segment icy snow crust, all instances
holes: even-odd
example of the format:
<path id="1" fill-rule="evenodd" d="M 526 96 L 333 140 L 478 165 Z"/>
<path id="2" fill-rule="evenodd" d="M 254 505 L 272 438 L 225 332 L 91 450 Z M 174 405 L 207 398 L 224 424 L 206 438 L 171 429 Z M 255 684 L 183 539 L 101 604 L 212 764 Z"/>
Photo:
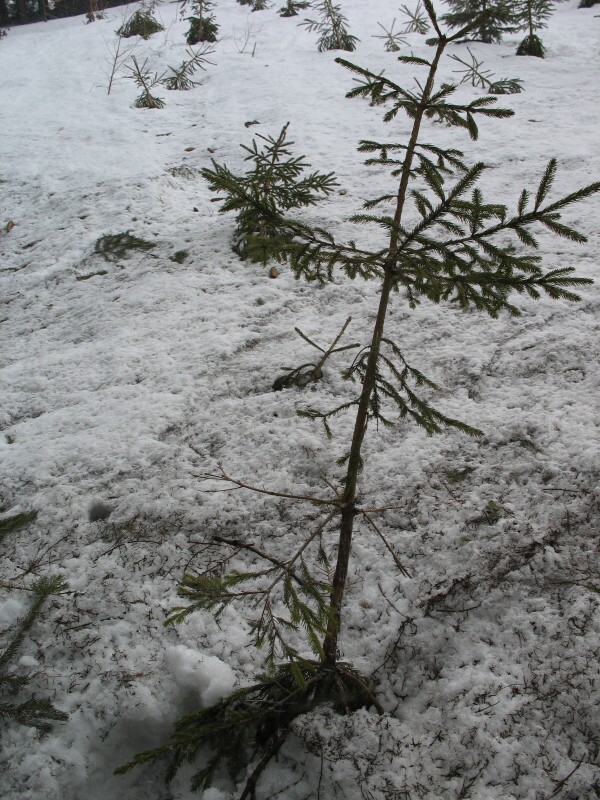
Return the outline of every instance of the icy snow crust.
<path id="1" fill-rule="evenodd" d="M 354 388 L 340 379 L 343 356 L 332 358 L 321 382 L 306 390 L 270 391 L 282 365 L 295 366 L 313 357 L 293 326 L 326 345 L 351 313 L 348 341 L 367 341 L 377 301 L 377 285 L 342 278 L 322 288 L 294 281 L 287 268 L 273 281 L 260 266 L 240 262 L 230 249 L 234 219 L 221 215 L 198 171 L 214 158 L 237 172 L 244 168 L 241 148 L 256 133 L 276 135 L 288 119 L 296 155 L 306 154 L 314 169 L 337 172 L 341 190 L 306 215 L 345 236 L 378 236 L 344 222 L 368 198 L 395 188 L 385 170 L 367 168 L 355 148 L 360 138 L 406 141 L 410 122 L 402 117 L 385 127 L 379 110 L 343 96 L 355 84 L 330 53 L 317 53 L 314 37 L 272 9 L 254 14 L 230 0 L 215 9 L 222 37 L 197 89 L 187 92 L 158 91 L 167 104 L 160 112 L 134 109 L 137 88 L 120 73 L 109 97 L 106 89 L 116 30 L 133 7 L 113 10 L 90 26 L 81 17 L 13 29 L 0 43 L 0 268 L 1 518 L 36 509 L 37 520 L 1 542 L 1 581 L 26 588 L 39 575 L 62 573 L 71 591 L 51 600 L 21 649 L 18 670 L 32 675 L 30 688 L 70 714 L 44 739 L 28 728 L 6 725 L 2 734 L 2 796 L 8 800 L 190 799 L 186 771 L 167 789 L 159 765 L 114 779 L 111 770 L 138 751 L 167 741 L 174 718 L 253 680 L 262 657 L 249 646 L 244 609 L 231 609 L 218 621 L 198 613 L 177 629 L 162 627 L 184 570 L 214 568 L 231 552 L 206 546 L 215 533 L 247 538 L 276 555 L 289 552 L 301 531 L 318 520 L 318 511 L 242 491 L 212 494 L 202 476 L 222 466 L 236 478 L 281 491 L 321 494 L 341 473 L 334 460 L 346 450 L 352 418 L 336 418 L 333 441 L 295 411 L 310 404 L 326 410 L 349 399 Z M 581 303 L 519 300 L 523 317 L 498 319 L 425 304 L 414 311 L 397 295 L 387 327 L 410 361 L 441 385 L 436 405 L 486 432 L 480 441 L 452 432 L 430 439 L 410 424 L 368 432 L 361 492 L 370 507 L 395 506 L 378 519 L 413 578 L 399 576 L 378 539 L 362 528 L 356 537 L 342 636 L 343 657 L 374 678 L 386 716 L 365 710 L 343 719 L 327 707 L 300 719 L 281 755 L 260 780 L 260 798 L 476 798 L 482 800 L 598 797 L 599 748 L 598 283 L 583 289 Z M 429 128 L 428 141 L 460 148 L 491 165 L 482 182 L 487 199 L 515 204 L 521 187 L 534 185 L 551 155 L 560 161 L 554 198 L 600 178 L 598 137 L 599 19 L 572 0 L 560 4 L 543 36 L 547 59 L 515 58 L 518 35 L 498 45 L 470 44 L 497 77 L 521 77 L 526 91 L 499 101 L 517 112 L 509 121 L 482 121 L 478 143 L 438 125 Z M 375 37 L 396 13 L 385 0 L 344 0 L 350 31 L 362 39 L 353 60 L 410 87 L 419 69 L 400 65 Z M 585 245 L 540 235 L 546 268 L 575 266 L 580 275 L 600 279 L 598 200 L 574 206 L 564 217 L 590 237 Z M 176 4 L 158 9 L 167 32 L 135 43 L 134 55 L 159 72 L 184 60 L 186 23 L 178 20 Z M 109 262 L 93 249 L 101 236 L 125 231 L 153 242 L 154 249 Z M 27 607 L 27 591 L 3 588 L 0 624 L 7 636 Z M 245 776 L 223 776 L 205 800 L 236 798 Z M 425 39 L 411 34 L 408 52 L 427 57 Z M 112 512 L 106 520 L 87 521 L 97 502 Z M 253 566 L 240 552 L 230 567 Z M 441 77 L 451 80 L 454 63 L 446 60 Z M 183 264 L 169 258 L 181 249 L 190 252 Z"/>

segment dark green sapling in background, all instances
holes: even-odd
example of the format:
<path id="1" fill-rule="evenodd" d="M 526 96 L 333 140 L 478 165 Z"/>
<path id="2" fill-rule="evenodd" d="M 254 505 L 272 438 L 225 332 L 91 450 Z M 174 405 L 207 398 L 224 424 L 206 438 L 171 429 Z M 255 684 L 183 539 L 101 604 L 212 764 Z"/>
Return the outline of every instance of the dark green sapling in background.
<path id="1" fill-rule="evenodd" d="M 209 43 L 213 43 L 217 41 L 218 25 L 212 12 L 215 5 L 214 0 L 192 0 L 190 7 L 190 16 L 186 17 L 190 24 L 190 27 L 186 35 L 186 41 L 188 45 L 193 45 L 204 42 Z"/>
<path id="2" fill-rule="evenodd" d="M 301 23 L 310 32 L 315 31 L 319 34 L 318 45 L 318 51 L 340 50 L 354 51 L 358 42 L 358 38 L 350 34 L 347 27 L 347 21 L 343 14 L 339 5 L 335 5 L 331 0 L 323 0 L 310 6 L 321 15 L 319 20 L 308 19 Z"/>
<path id="3" fill-rule="evenodd" d="M 204 64 L 211 63 L 207 58 L 215 51 L 211 48 L 206 46 L 194 52 L 190 47 L 186 51 L 187 58 L 176 68 L 169 66 L 170 74 L 160 80 L 165 85 L 167 89 L 185 91 L 192 89 L 198 83 L 191 78 L 198 69 L 205 70 Z"/>
<path id="4" fill-rule="evenodd" d="M 519 29 L 519 3 L 509 2 L 509 0 L 447 0 L 447 4 L 451 10 L 442 17 L 442 21 L 452 29 L 462 29 L 469 27 L 466 37 L 486 43 L 499 42 L 505 34 L 513 33 Z"/>
<path id="5" fill-rule="evenodd" d="M 242 145 L 247 154 L 245 160 L 252 162 L 252 169 L 241 175 L 234 175 L 226 165 L 219 165 L 213 159 L 213 166 L 202 170 L 203 177 L 208 181 L 211 191 L 225 195 L 219 212 L 233 211 L 237 213 L 237 227 L 235 232 L 233 249 L 241 258 L 264 263 L 268 260 L 267 242 L 277 237 L 279 232 L 278 215 L 289 210 L 309 206 L 333 192 L 337 184 L 332 173 L 325 174 L 316 172 L 300 177 L 309 166 L 304 157 L 293 157 L 290 148 L 295 142 L 287 140 L 288 122 L 281 130 L 277 138 L 257 134 L 250 147 Z"/>
<path id="6" fill-rule="evenodd" d="M 541 40 L 535 31 L 546 27 L 546 22 L 554 11 L 554 3 L 549 0 L 523 0 L 518 5 L 520 23 L 518 29 L 528 31 L 528 34 L 518 47 L 516 54 L 544 58 L 545 49 Z"/>

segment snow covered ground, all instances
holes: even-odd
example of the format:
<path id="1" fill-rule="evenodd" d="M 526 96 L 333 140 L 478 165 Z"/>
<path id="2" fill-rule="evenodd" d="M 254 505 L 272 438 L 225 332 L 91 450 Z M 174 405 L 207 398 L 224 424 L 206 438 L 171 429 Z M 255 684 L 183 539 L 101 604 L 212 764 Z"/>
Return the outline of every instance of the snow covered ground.
<path id="1" fill-rule="evenodd" d="M 236 478 L 284 492 L 324 491 L 323 478 L 340 479 L 336 460 L 346 449 L 352 418 L 339 416 L 330 442 L 317 424 L 295 415 L 306 404 L 328 409 L 348 399 L 352 388 L 340 378 L 344 355 L 331 358 L 322 381 L 307 389 L 270 390 L 282 367 L 304 363 L 313 355 L 294 327 L 326 345 L 352 314 L 347 341 L 366 342 L 377 304 L 377 285 L 339 278 L 323 287 L 296 282 L 285 266 L 274 281 L 261 266 L 242 262 L 229 249 L 235 220 L 221 214 L 198 171 L 214 160 L 243 171 L 243 150 L 256 133 L 276 135 L 288 120 L 295 150 L 321 172 L 335 171 L 340 189 L 307 215 L 343 235 L 365 237 L 346 221 L 368 197 L 394 189 L 384 171 L 366 168 L 356 148 L 359 138 L 406 138 L 410 123 L 402 116 L 386 128 L 379 109 L 345 98 L 353 77 L 334 62 L 337 52 L 317 53 L 315 36 L 271 8 L 254 14 L 231 0 L 218 0 L 216 11 L 221 37 L 198 86 L 189 92 L 162 91 L 164 110 L 134 109 L 138 90 L 123 72 L 106 94 L 117 29 L 134 6 L 112 9 L 94 25 L 75 18 L 16 28 L 0 41 L 0 519 L 36 510 L 36 521 L 0 541 L 0 628 L 7 638 L 28 605 L 27 587 L 40 575 L 64 575 L 70 591 L 51 599 L 20 651 L 15 670 L 31 675 L 28 693 L 50 698 L 70 716 L 42 738 L 32 729 L 5 723 L 1 740 L 1 795 L 8 800 L 183 800 L 191 797 L 185 771 L 167 788 L 157 766 L 113 778 L 112 769 L 138 751 L 167 741 L 172 721 L 200 703 L 207 705 L 260 672 L 262 656 L 248 645 L 244 608 L 229 609 L 219 621 L 199 613 L 177 628 L 162 626 L 184 571 L 216 568 L 227 553 L 207 544 L 222 532 L 283 552 L 306 522 L 306 509 L 247 492 L 210 493 L 202 476 L 223 467 Z M 434 399 L 443 410 L 484 430 L 478 441 L 453 431 L 430 439 L 407 421 L 390 430 L 368 431 L 361 491 L 371 507 L 395 506 L 379 520 L 413 577 L 399 576 L 377 537 L 361 528 L 354 550 L 342 639 L 343 657 L 374 678 L 386 715 L 364 710 L 344 719 L 327 707 L 305 716 L 259 785 L 259 798 L 492 799 L 598 798 L 600 790 L 599 439 L 599 282 L 582 289 L 581 303 L 518 300 L 523 316 L 497 319 L 430 304 L 413 311 L 397 296 L 388 326 L 410 361 L 442 386 Z M 482 182 L 487 196 L 514 206 L 521 187 L 535 185 L 551 155 L 560 161 L 555 197 L 599 179 L 600 20 L 596 9 L 581 10 L 570 0 L 559 5 L 543 35 L 546 59 L 515 57 L 520 35 L 470 48 L 497 77 L 521 77 L 525 92 L 499 100 L 516 112 L 510 120 L 482 122 L 477 143 L 437 125 L 429 133 L 439 146 L 456 146 L 491 165 Z M 343 0 L 351 31 L 362 40 L 350 60 L 412 86 L 414 68 L 401 65 L 376 36 L 401 13 L 384 0 Z M 574 266 L 580 275 L 600 280 L 600 236 L 597 196 L 570 209 L 564 219 L 589 236 L 586 245 L 540 235 L 546 268 Z M 166 30 L 148 40 L 124 40 L 137 58 L 159 73 L 184 59 L 186 26 L 173 3 L 157 10 Z M 95 250 L 100 237 L 127 231 L 156 245 L 111 261 Z M 224 775 L 205 800 L 233 799 L 237 787 Z M 428 54 L 423 37 L 411 33 L 405 53 Z M 98 502 L 111 510 L 108 519 L 89 521 Z M 446 60 L 441 77 L 452 80 L 456 64 Z M 464 86 L 462 97 L 481 92 Z M 465 44 L 451 51 L 467 57 Z"/>

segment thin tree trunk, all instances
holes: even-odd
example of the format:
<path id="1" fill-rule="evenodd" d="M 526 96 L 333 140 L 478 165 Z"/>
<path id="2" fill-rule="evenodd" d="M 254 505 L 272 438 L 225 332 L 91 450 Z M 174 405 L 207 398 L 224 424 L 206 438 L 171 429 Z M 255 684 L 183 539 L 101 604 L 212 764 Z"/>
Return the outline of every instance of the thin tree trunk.
<path id="1" fill-rule="evenodd" d="M 394 266 L 398 248 L 398 230 L 405 202 L 415 150 L 423 117 L 432 92 L 436 70 L 447 40 L 442 38 L 438 44 L 418 111 L 415 117 L 410 140 L 406 152 L 397 198 L 393 229 L 390 238 L 387 265 L 382 283 L 378 312 L 373 331 L 355 422 L 353 437 L 348 460 L 345 484 L 343 494 L 337 558 L 330 600 L 331 616 L 323 644 L 324 664 L 334 666 L 337 660 L 342 608 L 352 546 L 354 519 L 357 513 L 356 503 L 358 480 L 361 464 L 361 451 L 368 423 L 370 402 L 376 379 L 377 366 L 391 291 L 395 282 Z"/>
<path id="2" fill-rule="evenodd" d="M 28 22 L 28 18 L 27 14 L 24 0 L 16 0 L 17 6 L 18 19 L 21 24 L 25 24 Z"/>
<path id="3" fill-rule="evenodd" d="M 484 43 L 492 43 L 493 39 L 489 31 L 489 24 L 486 20 L 481 27 L 482 34 L 481 39 Z M 488 7 L 487 0 L 483 0 L 482 7 L 482 12 L 487 11 Z"/>
<path id="4" fill-rule="evenodd" d="M 8 25 L 10 21 L 10 17 L 8 11 L 6 0 L 0 0 L 0 25 L 5 26 L 3 25 Z"/>

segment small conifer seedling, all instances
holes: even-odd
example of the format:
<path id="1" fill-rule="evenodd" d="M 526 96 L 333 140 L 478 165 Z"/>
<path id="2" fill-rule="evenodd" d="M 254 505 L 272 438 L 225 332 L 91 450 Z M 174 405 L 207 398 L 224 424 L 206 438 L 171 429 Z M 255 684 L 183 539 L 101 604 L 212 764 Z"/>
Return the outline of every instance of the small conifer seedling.
<path id="1" fill-rule="evenodd" d="M 258 779 L 287 738 L 294 718 L 328 702 L 341 713 L 368 706 L 383 714 L 371 683 L 342 658 L 345 610 L 360 579 L 351 573 L 354 537 L 359 534 L 393 562 L 399 578 L 411 576 L 375 515 L 386 510 L 368 505 L 369 469 L 363 462 L 363 444 L 376 425 L 394 426 L 398 420 L 411 421 L 431 435 L 451 427 L 473 436 L 482 433 L 466 422 L 451 418 L 430 399 L 436 385 L 409 361 L 401 343 L 386 330 L 391 304 L 403 303 L 411 309 L 422 302 L 496 316 L 521 314 L 510 298 L 514 293 L 536 299 L 543 294 L 554 300 L 578 300 L 574 289 L 589 282 L 564 265 L 545 271 L 539 255 L 538 228 L 578 243 L 587 239 L 560 219 L 563 210 L 600 191 L 600 181 L 558 198 L 552 197 L 557 163 L 552 158 L 536 184 L 519 191 L 511 211 L 506 204 L 486 198 L 479 184 L 486 171 L 485 163 L 467 164 L 463 151 L 431 143 L 436 121 L 477 140 L 479 119 L 503 120 L 514 112 L 496 106 L 497 98 L 489 95 L 462 102 L 453 96 L 458 86 L 435 80 L 447 47 L 469 33 L 468 26 L 449 36 L 441 27 L 430 0 L 423 1 L 435 34 L 430 59 L 400 56 L 400 64 L 425 72 L 412 91 L 387 77 L 340 58 L 336 60 L 360 81 L 346 96 L 368 99 L 373 108 L 385 107 L 384 122 L 393 123 L 404 113 L 410 122 L 407 135 L 404 118 L 395 135 L 360 142 L 358 150 L 368 155 L 367 163 L 390 172 L 390 191 L 368 200 L 348 222 L 360 227 L 362 245 L 336 238 L 332 232 L 287 216 L 273 203 L 231 181 L 231 188 L 265 225 L 278 231 L 276 237 L 259 237 L 267 255 L 290 264 L 296 276 L 318 284 L 343 279 L 377 281 L 379 289 L 373 327 L 343 375 L 350 381 L 344 401 L 331 410 L 304 409 L 302 416 L 322 422 L 328 435 L 333 434 L 329 422 L 336 414 L 352 414 L 350 443 L 338 464 L 338 478 L 323 477 L 324 490 L 301 493 L 274 491 L 235 479 L 224 471 L 204 477 L 237 489 L 273 496 L 290 504 L 307 504 L 307 524 L 294 524 L 294 535 L 277 549 L 272 536 L 263 541 L 246 527 L 230 537 L 215 533 L 210 541 L 235 553 L 237 570 L 184 575 L 178 593 L 185 603 L 173 610 L 171 621 L 179 622 L 199 609 L 218 615 L 232 604 L 245 613 L 253 645 L 264 648 L 268 673 L 214 705 L 193 711 L 176 722 L 170 743 L 137 756 L 117 772 L 166 756 L 170 779 L 182 765 L 208 754 L 192 778 L 193 789 L 209 787 L 220 764 L 253 764 L 239 800 L 255 799 Z M 252 564 L 240 571 L 239 556 L 245 550 Z M 497 505 L 486 510 L 491 516 L 503 513 Z M 354 626 L 360 604 L 353 603 Z"/>
<path id="2" fill-rule="evenodd" d="M 218 26 L 212 13 L 215 4 L 213 0 L 194 0 L 191 4 L 191 15 L 185 18 L 190 22 L 190 27 L 186 35 L 186 41 L 188 45 L 194 45 L 203 42 L 213 43 L 217 41 Z"/>
<path id="3" fill-rule="evenodd" d="M 305 341 L 322 354 L 316 362 L 305 363 L 295 368 L 283 367 L 285 374 L 278 377 L 273 384 L 273 391 L 279 391 L 287 387 L 296 386 L 302 388 L 321 379 L 323 375 L 323 367 L 331 355 L 359 347 L 359 344 L 351 344 L 338 347 L 338 343 L 344 334 L 352 318 L 348 317 L 341 329 L 330 346 L 326 349 L 317 344 L 298 328 L 295 328 L 296 333 Z"/>
<path id="4" fill-rule="evenodd" d="M 186 51 L 188 58 L 177 68 L 169 67 L 171 74 L 162 79 L 162 81 L 167 89 L 185 91 L 192 89 L 198 83 L 191 78 L 198 69 L 205 70 L 204 64 L 211 63 L 207 57 L 215 51 L 211 48 L 207 46 L 196 52 L 190 49 Z"/>
<path id="5" fill-rule="evenodd" d="M 401 33 L 394 31 L 394 26 L 396 22 L 394 18 L 389 30 L 385 28 L 379 21 L 377 24 L 383 32 L 383 34 L 375 35 L 374 38 L 382 39 L 384 43 L 384 49 L 388 52 L 398 52 L 401 45 L 405 45 L 408 43 Z"/>
<path id="6" fill-rule="evenodd" d="M 407 18 L 403 32 L 404 34 L 413 33 L 424 35 L 429 31 L 430 27 L 427 16 L 424 11 L 420 0 L 418 0 L 417 4 L 414 10 L 411 10 L 407 5 L 403 4 L 400 9 Z"/>
<path id="7" fill-rule="evenodd" d="M 516 54 L 544 58 L 545 49 L 541 40 L 536 33 L 537 30 L 544 28 L 554 9 L 554 3 L 549 0 L 522 0 L 519 4 L 521 24 L 517 30 L 527 30 L 528 34 L 518 47 Z"/>
<path id="8" fill-rule="evenodd" d="M 488 70 L 482 69 L 482 61 L 478 60 L 469 48 L 467 48 L 471 61 L 470 63 L 462 59 L 456 55 L 451 55 L 450 58 L 462 66 L 462 69 L 454 70 L 454 72 L 463 75 L 461 83 L 469 83 L 473 86 L 487 89 L 489 94 L 511 94 L 520 93 L 523 89 L 521 80 L 513 78 L 511 79 L 506 79 L 493 80 L 493 74 Z"/>
<path id="9" fill-rule="evenodd" d="M 337 50 L 354 51 L 359 40 L 348 32 L 347 25 L 347 19 L 343 16 L 340 5 L 336 5 L 330 0 L 323 0 L 314 4 L 312 8 L 320 14 L 320 20 L 307 19 L 299 25 L 306 27 L 308 31 L 315 31 L 319 34 L 318 43 L 318 51 Z"/>
<path id="10" fill-rule="evenodd" d="M 163 82 L 164 75 L 159 76 L 156 72 L 153 77 L 146 69 L 147 58 L 141 66 L 134 55 L 132 58 L 133 66 L 129 67 L 129 77 L 134 80 L 137 86 L 141 89 L 141 93 L 136 99 L 134 105 L 137 108 L 154 109 L 159 109 L 163 108 L 165 104 L 162 98 L 152 95 L 152 89 Z"/>
<path id="11" fill-rule="evenodd" d="M 299 11 L 308 8 L 310 4 L 307 0 L 287 0 L 286 4 L 279 9 L 279 16 L 286 18 L 299 15 Z"/>
<path id="12" fill-rule="evenodd" d="M 243 259 L 265 263 L 268 259 L 264 242 L 278 236 L 278 226 L 272 223 L 278 213 L 315 204 L 319 199 L 331 193 L 337 184 L 332 173 L 326 174 L 314 172 L 305 177 L 300 176 L 310 166 L 303 156 L 297 157 L 293 156 L 290 149 L 294 142 L 287 140 L 288 122 L 276 138 L 259 134 L 250 147 L 242 145 L 247 154 L 245 161 L 251 161 L 254 167 L 241 176 L 235 175 L 224 165 L 219 165 L 213 160 L 212 169 L 206 168 L 202 170 L 203 177 L 208 181 L 210 190 L 226 195 L 219 212 L 237 211 L 237 227 L 235 232 L 233 249 Z M 260 210 L 263 204 L 272 210 L 267 214 Z"/>
<path id="13" fill-rule="evenodd" d="M 506 0 L 447 0 L 451 11 L 442 17 L 443 22 L 451 28 L 468 29 L 467 33 L 470 38 L 487 43 L 499 42 L 505 34 L 513 33 L 520 29 L 520 13 L 513 3 Z"/>
<path id="14" fill-rule="evenodd" d="M 129 38 L 135 36 L 139 36 L 146 40 L 150 38 L 155 33 L 165 29 L 154 17 L 152 11 L 152 7 L 149 8 L 142 8 L 136 11 L 117 31 L 117 35 L 123 38 Z"/>

